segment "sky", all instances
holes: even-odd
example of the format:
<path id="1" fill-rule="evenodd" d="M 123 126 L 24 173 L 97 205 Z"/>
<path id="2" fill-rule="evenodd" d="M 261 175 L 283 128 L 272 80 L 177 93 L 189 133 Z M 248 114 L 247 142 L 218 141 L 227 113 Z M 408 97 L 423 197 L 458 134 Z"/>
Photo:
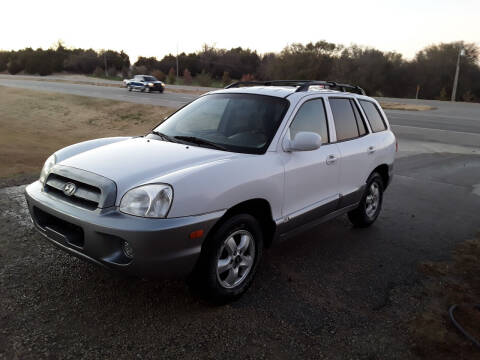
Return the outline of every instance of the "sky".
<path id="1" fill-rule="evenodd" d="M 408 60 L 418 51 L 429 44 L 462 40 L 480 45 L 480 0 L 399 0 L 395 1 L 347 0 L 292 0 L 288 1 L 278 0 L 236 0 L 157 1 L 61 0 L 18 0 L 14 1 L 2 1 L 0 27 L 0 50 L 15 50 L 27 47 L 38 48 L 50 48 L 60 39 L 67 47 L 124 50 L 134 62 L 138 56 L 155 56 L 160 58 L 169 53 L 198 51 L 204 43 L 222 48 L 241 47 L 257 50 L 260 54 L 280 51 L 287 45 L 298 42 L 304 43 L 322 40 L 347 45 L 355 44 L 372 47 L 385 51 L 401 52 Z"/>

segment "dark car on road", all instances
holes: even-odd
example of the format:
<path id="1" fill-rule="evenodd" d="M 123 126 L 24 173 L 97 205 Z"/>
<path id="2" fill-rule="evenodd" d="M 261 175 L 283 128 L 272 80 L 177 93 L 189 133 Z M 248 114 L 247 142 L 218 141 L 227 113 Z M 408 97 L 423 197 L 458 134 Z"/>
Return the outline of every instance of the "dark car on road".
<path id="1" fill-rule="evenodd" d="M 147 75 L 135 75 L 134 78 L 127 81 L 126 84 L 128 91 L 136 90 L 140 90 L 142 92 L 148 92 L 157 91 L 163 93 L 165 88 L 165 84 L 157 79 L 153 76 Z"/>

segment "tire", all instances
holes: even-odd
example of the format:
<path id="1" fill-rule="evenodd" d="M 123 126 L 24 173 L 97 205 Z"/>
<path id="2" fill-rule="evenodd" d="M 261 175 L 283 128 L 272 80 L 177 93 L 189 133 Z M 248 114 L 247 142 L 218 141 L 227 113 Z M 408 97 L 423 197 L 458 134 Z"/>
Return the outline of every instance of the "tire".
<path id="1" fill-rule="evenodd" d="M 348 213 L 348 217 L 354 226 L 364 228 L 373 224 L 377 218 L 381 210 L 383 199 L 384 184 L 382 177 L 377 173 L 375 172 L 371 174 L 366 183 L 366 189 L 357 208 Z"/>
<path id="2" fill-rule="evenodd" d="M 132 91 L 132 87 L 130 86 L 127 87 L 128 91 L 132 92 L 130 91 Z"/>
<path id="3" fill-rule="evenodd" d="M 162 89 L 158 91 L 160 92 L 159 93 L 161 94 L 165 91 Z"/>
<path id="4" fill-rule="evenodd" d="M 189 281 L 190 288 L 197 295 L 215 304 L 224 304 L 240 297 L 249 288 L 257 269 L 263 250 L 263 236 L 260 226 L 255 218 L 247 214 L 239 214 L 227 219 L 208 236 L 203 246 L 199 261 Z"/>

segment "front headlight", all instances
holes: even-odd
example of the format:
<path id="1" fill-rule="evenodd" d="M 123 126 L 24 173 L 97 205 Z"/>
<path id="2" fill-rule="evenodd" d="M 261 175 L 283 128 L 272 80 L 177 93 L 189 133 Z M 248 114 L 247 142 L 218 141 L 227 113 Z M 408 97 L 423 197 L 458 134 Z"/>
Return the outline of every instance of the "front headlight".
<path id="1" fill-rule="evenodd" d="M 148 83 L 149 88 L 150 87 L 153 87 L 155 85 L 152 83 Z"/>
<path id="2" fill-rule="evenodd" d="M 46 160 L 40 174 L 40 178 L 39 179 L 42 184 L 44 184 L 49 174 L 51 169 L 56 163 L 56 158 L 55 154 L 53 154 Z"/>
<path id="3" fill-rule="evenodd" d="M 120 203 L 120 211 L 127 214 L 144 217 L 159 218 L 165 218 L 167 215 L 173 199 L 173 190 L 171 186 L 163 184 L 151 184 L 142 186 L 129 190 L 123 197 Z"/>

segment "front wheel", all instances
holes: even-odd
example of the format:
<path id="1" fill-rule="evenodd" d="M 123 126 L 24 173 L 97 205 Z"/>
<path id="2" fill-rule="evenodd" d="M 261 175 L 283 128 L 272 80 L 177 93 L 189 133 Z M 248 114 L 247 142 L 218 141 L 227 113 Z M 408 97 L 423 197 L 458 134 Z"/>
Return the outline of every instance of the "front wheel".
<path id="1" fill-rule="evenodd" d="M 263 251 L 263 238 L 261 229 L 255 218 L 247 214 L 240 214 L 232 217 L 223 222 L 209 237 L 203 246 L 198 265 L 190 281 L 191 288 L 196 292 L 214 303 L 221 304 L 234 300 L 243 294 L 251 284 Z"/>
<path id="2" fill-rule="evenodd" d="M 377 172 L 371 174 L 366 184 L 366 190 L 357 208 L 348 213 L 348 216 L 353 225 L 357 227 L 368 227 L 376 220 L 381 210 L 383 199 L 384 186 L 382 177 Z"/>

